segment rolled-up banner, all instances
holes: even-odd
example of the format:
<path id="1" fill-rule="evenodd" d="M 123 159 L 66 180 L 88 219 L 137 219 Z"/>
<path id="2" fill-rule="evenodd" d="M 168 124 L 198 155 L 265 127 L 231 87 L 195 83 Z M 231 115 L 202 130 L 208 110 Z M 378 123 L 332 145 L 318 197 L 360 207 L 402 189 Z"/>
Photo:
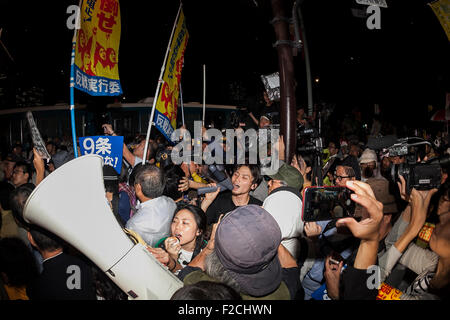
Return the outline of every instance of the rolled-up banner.
<path id="1" fill-rule="evenodd" d="M 40 132 L 38 129 L 31 111 L 28 111 L 26 114 L 27 119 L 29 124 L 30 130 L 31 135 L 34 147 L 38 153 L 43 159 L 49 160 L 52 158 L 51 157 L 46 148 L 45 142 L 44 141 L 41 136 Z"/>

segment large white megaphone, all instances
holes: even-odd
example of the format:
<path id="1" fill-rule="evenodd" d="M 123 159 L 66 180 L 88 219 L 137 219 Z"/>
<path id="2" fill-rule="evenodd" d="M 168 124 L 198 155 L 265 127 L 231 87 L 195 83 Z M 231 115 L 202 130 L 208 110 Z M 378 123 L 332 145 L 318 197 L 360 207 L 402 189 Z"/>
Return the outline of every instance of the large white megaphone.
<path id="1" fill-rule="evenodd" d="M 25 221 L 39 226 L 48 230 L 66 241 L 77 249 L 92 261 L 103 271 L 132 299 L 170 299 L 174 292 L 183 286 L 183 283 L 152 256 L 143 245 L 134 243 L 123 230 L 117 221 L 106 199 L 102 172 L 103 160 L 99 155 L 87 155 L 75 159 L 65 164 L 44 179 L 35 189 L 29 197 L 25 205 L 23 214 Z"/>

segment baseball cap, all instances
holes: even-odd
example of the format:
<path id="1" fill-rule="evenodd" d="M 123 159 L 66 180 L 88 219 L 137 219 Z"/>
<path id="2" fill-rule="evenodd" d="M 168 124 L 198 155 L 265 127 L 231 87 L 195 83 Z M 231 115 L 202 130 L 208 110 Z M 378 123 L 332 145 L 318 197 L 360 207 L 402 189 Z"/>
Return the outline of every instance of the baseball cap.
<path id="1" fill-rule="evenodd" d="M 284 181 L 289 185 L 287 186 L 292 187 L 297 190 L 301 190 L 303 185 L 304 181 L 302 174 L 296 168 L 292 166 L 287 164 L 283 164 L 279 169 L 277 173 L 273 175 L 268 175 L 271 179 Z"/>
<path id="2" fill-rule="evenodd" d="M 271 113 L 268 113 L 261 115 L 260 119 L 263 118 L 264 118 L 271 122 L 273 121 L 273 115 L 272 117 Z"/>
<path id="3" fill-rule="evenodd" d="M 279 286 L 282 280 L 282 271 L 278 256 L 278 248 L 281 242 L 281 231 L 278 224 L 271 214 L 261 207 L 257 205 L 240 206 L 233 211 L 224 216 L 217 228 L 215 239 L 215 251 L 220 261 L 239 285 L 242 293 L 257 297 L 264 296 L 276 290 Z"/>

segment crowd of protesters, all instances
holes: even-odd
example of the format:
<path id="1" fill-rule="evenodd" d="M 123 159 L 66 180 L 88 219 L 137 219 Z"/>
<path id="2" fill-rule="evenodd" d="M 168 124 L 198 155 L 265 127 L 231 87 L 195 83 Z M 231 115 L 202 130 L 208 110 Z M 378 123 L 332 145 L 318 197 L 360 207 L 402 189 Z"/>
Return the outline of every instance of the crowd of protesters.
<path id="1" fill-rule="evenodd" d="M 123 151 L 124 164 L 119 175 L 110 167 L 104 165 L 105 194 L 119 223 L 126 233 L 138 238 L 155 258 L 185 284 L 171 298 L 192 300 L 213 299 L 233 300 L 246 299 L 301 300 L 448 299 L 450 286 L 450 184 L 447 165 L 442 162 L 439 186 L 423 190 L 409 189 L 407 181 L 401 176 L 396 180 L 392 170 L 398 163 L 405 163 L 407 156 L 391 156 L 384 148 L 370 149 L 369 139 L 381 139 L 392 132 L 375 118 L 368 136 L 361 135 L 354 113 L 345 117 L 338 135 L 324 135 L 321 156 L 322 181 L 314 181 L 315 154 L 311 150 L 296 152 L 289 164 L 285 162 L 283 137 L 277 141 L 279 165 L 275 174 L 262 174 L 261 164 L 248 163 L 235 165 L 210 166 L 192 161 L 176 165 L 170 161 L 170 144 L 161 137 L 149 140 L 147 162 L 142 165 L 146 139 L 141 135 L 131 144 L 124 144 Z M 127 299 L 127 295 L 81 252 L 43 228 L 26 223 L 22 216 L 25 202 L 36 186 L 55 170 L 73 158 L 70 143 L 63 143 L 57 139 L 47 139 L 46 146 L 52 160 L 45 163 L 35 150 L 16 144 L 1 159 L 0 299 L 11 300 L 93 299 L 106 300 Z M 356 203 L 355 217 L 307 222 L 302 220 L 303 190 L 314 185 L 343 186 L 353 191 L 352 201 Z M 279 123 L 279 107 L 267 101 L 262 107 L 249 111 L 249 127 L 263 128 Z M 431 160 L 447 155 L 445 136 L 438 135 L 419 152 L 417 161 Z M 317 115 L 308 117 L 302 107 L 297 112 L 298 131 L 316 127 Z M 81 267 L 81 286 L 73 288 L 67 285 L 67 268 L 74 265 Z M 104 124 L 99 134 L 118 135 L 109 124 Z M 223 187 L 213 170 L 225 175 L 231 186 Z M 215 191 L 203 194 L 196 191 L 204 187 L 218 187 Z M 308 137 L 299 136 L 299 147 L 307 143 Z M 205 140 L 203 148 L 212 141 Z"/>

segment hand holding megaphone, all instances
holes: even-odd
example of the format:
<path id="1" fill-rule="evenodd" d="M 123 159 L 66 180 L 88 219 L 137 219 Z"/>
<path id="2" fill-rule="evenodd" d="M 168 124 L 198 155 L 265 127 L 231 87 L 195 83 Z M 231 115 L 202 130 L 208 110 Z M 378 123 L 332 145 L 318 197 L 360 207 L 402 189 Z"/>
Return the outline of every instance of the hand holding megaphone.
<path id="1" fill-rule="evenodd" d="M 219 184 L 212 183 L 214 184 L 209 184 L 208 187 L 199 188 L 197 191 L 197 194 L 200 195 L 211 193 L 213 193 L 217 191 L 219 189 L 218 193 L 219 192 L 227 190 L 232 190 L 233 188 L 231 181 L 228 179 L 227 179 L 223 181 L 218 183 Z"/>
<path id="2" fill-rule="evenodd" d="M 202 195 L 205 194 L 205 200 L 203 201 L 213 202 L 217 196 L 223 189 L 220 185 L 217 185 L 216 183 L 212 183 L 205 187 L 197 189 L 198 195 Z"/>

